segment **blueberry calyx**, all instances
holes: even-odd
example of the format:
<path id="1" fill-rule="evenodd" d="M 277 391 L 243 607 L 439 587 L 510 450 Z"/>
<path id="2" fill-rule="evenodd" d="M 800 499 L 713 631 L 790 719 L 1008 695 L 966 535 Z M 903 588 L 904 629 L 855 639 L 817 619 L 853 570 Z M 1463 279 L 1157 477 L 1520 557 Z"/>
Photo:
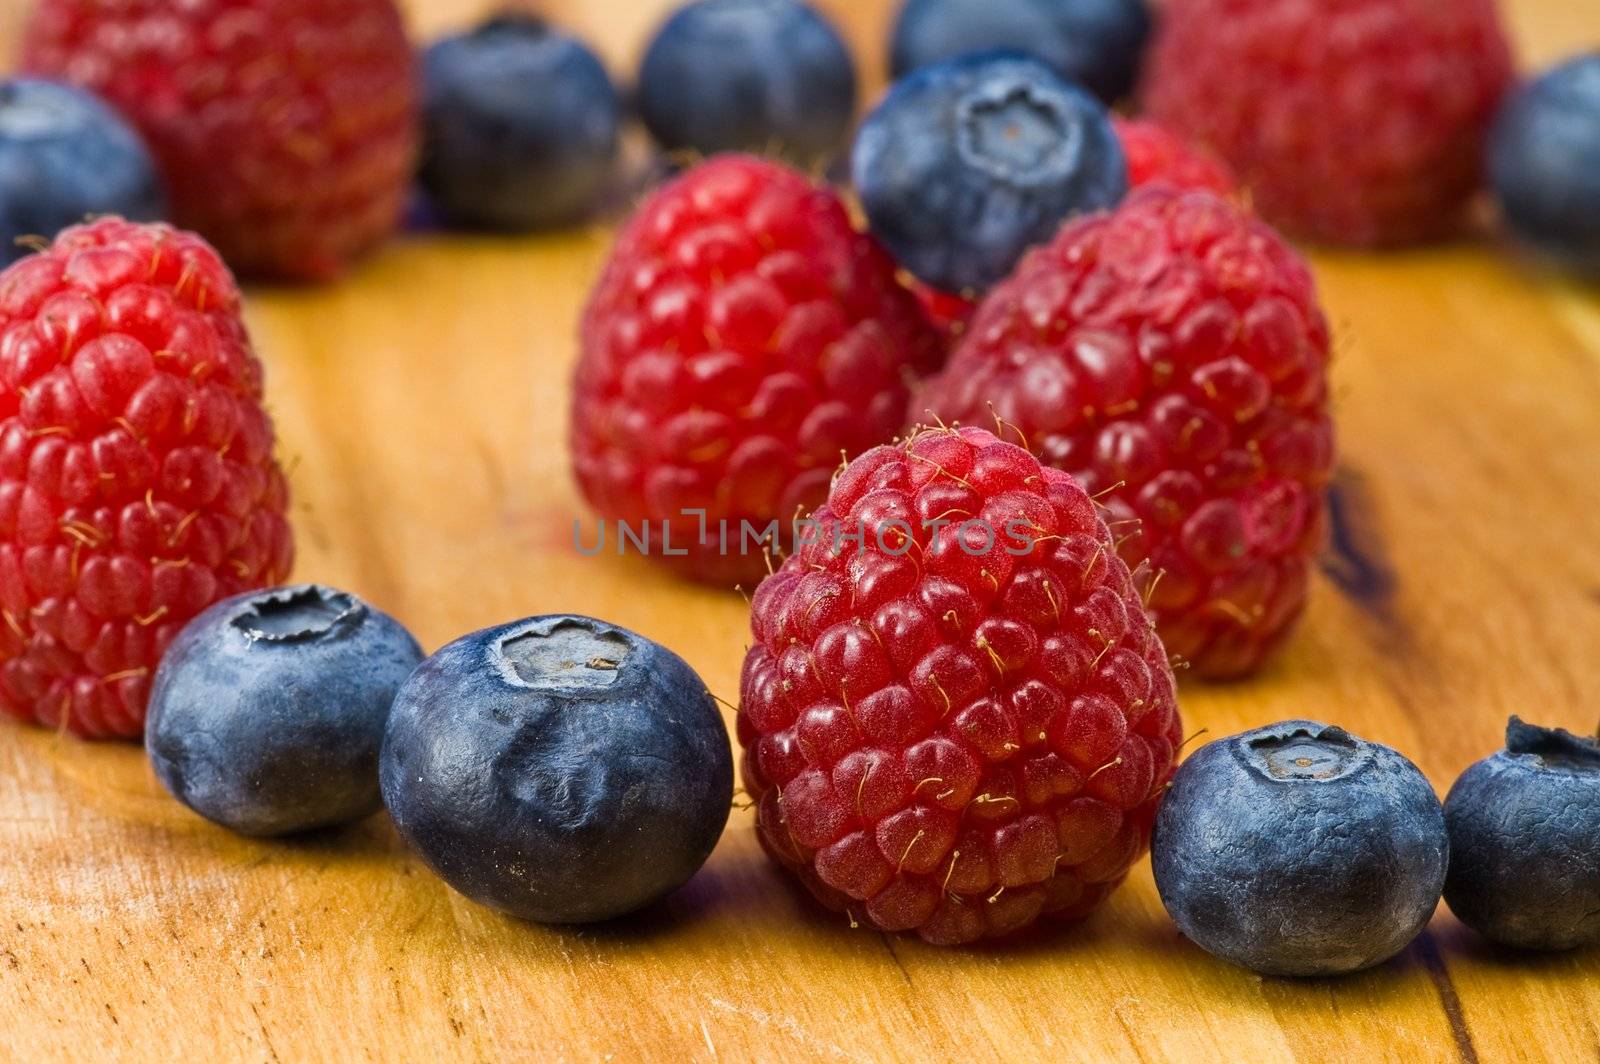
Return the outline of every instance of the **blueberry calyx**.
<path id="1" fill-rule="evenodd" d="M 570 617 L 537 619 L 502 636 L 490 649 L 491 661 L 503 680 L 510 686 L 521 688 L 604 688 L 615 683 L 629 655 L 630 644 L 624 636 L 607 626 Z"/>
<path id="2" fill-rule="evenodd" d="M 970 164 L 993 175 L 996 179 L 1020 187 L 1040 187 L 1067 179 L 1082 149 L 1083 132 L 1064 109 L 1064 100 L 1039 86 L 1020 81 L 1012 85 L 980 87 L 960 103 L 958 113 L 960 151 Z"/>
<path id="3" fill-rule="evenodd" d="M 338 638 L 353 631 L 367 611 L 366 605 L 349 594 L 316 584 L 306 584 L 273 589 L 251 597 L 243 602 L 229 623 L 251 642 L 280 643 L 301 643 Z"/>
<path id="4" fill-rule="evenodd" d="M 1234 754 L 1245 767 L 1272 782 L 1300 782 L 1325 783 L 1345 779 L 1364 769 L 1373 759 L 1373 748 L 1340 727 L 1305 721 L 1290 721 L 1242 738 L 1234 744 Z"/>
<path id="5" fill-rule="evenodd" d="M 1554 729 L 1526 723 L 1519 716 L 1512 716 L 1508 722 L 1506 736 L 1506 752 L 1532 767 L 1578 774 L 1600 771 L 1600 739 L 1577 736 L 1563 729 Z"/>
<path id="6" fill-rule="evenodd" d="M 502 35 L 517 35 L 535 39 L 548 36 L 550 32 L 550 24 L 546 19 L 533 13 L 510 11 L 497 14 L 489 18 L 468 33 L 469 38 L 483 38 Z"/>

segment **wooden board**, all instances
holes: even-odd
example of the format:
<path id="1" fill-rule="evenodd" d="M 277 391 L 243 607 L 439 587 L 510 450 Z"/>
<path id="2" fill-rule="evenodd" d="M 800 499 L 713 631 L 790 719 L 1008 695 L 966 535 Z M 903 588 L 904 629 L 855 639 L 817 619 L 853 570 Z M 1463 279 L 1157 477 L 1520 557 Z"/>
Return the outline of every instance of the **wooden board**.
<path id="1" fill-rule="evenodd" d="M 1428 934 L 1394 964 L 1344 981 L 1267 981 L 1214 961 L 1180 938 L 1162 911 L 1144 863 L 1104 910 L 1080 928 L 1025 948 L 949 952 L 851 927 L 810 907 L 767 864 L 741 811 L 704 872 L 659 912 L 614 926 L 563 932 L 516 923 L 464 901 L 404 852 L 385 818 L 309 842 L 246 842 L 203 823 L 162 794 L 136 747 L 87 745 L 10 724 L 0 727 L 0 1059 L 381 1060 L 1400 1060 L 1600 1059 L 1600 953 L 1529 960 L 1483 946 L 1442 910 Z M 1182 690 L 1187 723 L 1219 735 L 1289 716 L 1324 717 L 1410 753 L 1443 793 L 1463 766 L 1497 746 L 1509 711 L 1587 731 L 1600 713 L 1600 295 L 1532 274 L 1487 247 L 1464 246 L 1388 257 L 1319 253 L 1315 263 L 1338 334 L 1339 530 L 1305 626 L 1281 661 L 1254 683 Z M 252 292 L 250 317 L 293 478 L 302 577 L 349 587 L 407 620 L 431 648 L 471 628 L 543 611 L 586 611 L 659 636 L 686 655 L 721 697 L 736 698 L 746 615 L 738 597 L 681 586 L 640 560 L 579 560 L 570 547 L 572 521 L 584 513 L 567 476 L 563 439 L 575 314 L 607 242 L 602 231 L 541 240 L 436 239 L 399 242 L 336 289 Z M 1508 7 L 1527 60 L 1541 62 L 1600 38 L 1594 0 L 1521 0 Z M 626 62 L 666 0 L 567 0 L 550 7 Z M 888 0 L 833 0 L 865 56 L 878 53 Z M 468 0 L 414 0 L 415 27 L 430 34 L 488 7 Z M 9 40 L 22 0 L 0 0 L 0 41 Z"/>

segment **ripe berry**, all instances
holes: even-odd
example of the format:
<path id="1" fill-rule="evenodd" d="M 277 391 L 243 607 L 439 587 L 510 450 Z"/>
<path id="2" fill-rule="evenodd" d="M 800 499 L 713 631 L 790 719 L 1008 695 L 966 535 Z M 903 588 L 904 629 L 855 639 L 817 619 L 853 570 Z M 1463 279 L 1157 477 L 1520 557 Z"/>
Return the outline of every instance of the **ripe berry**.
<path id="1" fill-rule="evenodd" d="M 445 38 L 431 46 L 424 57 L 424 150 L 419 179 L 431 198 L 453 224 L 499 230 L 519 230 L 572 222 L 589 213 L 608 186 L 622 123 L 622 103 L 600 60 L 579 41 L 551 30 L 542 20 L 528 15 L 507 14 L 494 17 L 469 33 Z"/>
<path id="2" fill-rule="evenodd" d="M 916 297 L 928 321 L 952 343 L 964 333 L 977 307 L 977 298 L 945 292 L 912 278 L 908 278 L 908 286 Z"/>
<path id="3" fill-rule="evenodd" d="M 562 925 L 606 920 L 643 908 L 687 882 L 709 857 L 729 817 L 733 792 L 732 754 L 722 718 L 704 683 L 678 655 L 634 633 L 584 616 L 536 617 L 464 636 L 423 662 L 398 691 L 387 725 L 379 764 L 382 795 L 400 834 L 442 878 L 471 899 L 525 919 Z"/>
<path id="4" fill-rule="evenodd" d="M 691 151 L 706 155 L 729 151 L 772 152 L 801 165 L 827 161 L 844 142 L 855 114 L 857 83 L 852 57 L 835 27 L 810 4 L 799 0 L 694 0 L 683 5 L 660 29 L 646 51 L 640 70 L 636 102 L 641 118 L 659 144 L 670 151 Z"/>
<path id="5" fill-rule="evenodd" d="M 984 302 L 944 371 L 926 383 L 909 416 L 995 425 L 1057 467 L 1072 473 L 1106 506 L 1108 521 L 1130 566 L 1149 561 L 1149 601 L 1169 650 L 1204 676 L 1223 678 L 1249 674 L 1282 641 L 1303 609 L 1313 557 L 1324 536 L 1324 490 L 1333 466 L 1333 430 L 1327 403 L 1328 332 L 1307 266 L 1274 232 L 1243 210 L 1206 192 L 1179 193 L 1160 187 L 1136 191 L 1118 211 L 1069 224 L 1054 243 L 1035 253 Z"/>
<path id="6" fill-rule="evenodd" d="M 171 639 L 188 620 L 217 600 L 284 579 L 293 557 L 285 480 L 273 456 L 274 429 L 262 405 L 262 369 L 248 345 L 236 284 L 215 252 L 196 236 L 170 228 L 109 218 L 64 231 L 49 250 L 14 263 L 0 278 L 0 712 L 91 737 L 134 737 L 141 733 L 152 672 Z"/>
<path id="7" fill-rule="evenodd" d="M 1522 87 L 1509 99 L 1495 125 L 1490 142 L 1489 167 L 1492 184 L 1511 233 L 1563 265 L 1600 278 L 1600 51 L 1569 61 Z"/>
<path id="8" fill-rule="evenodd" d="M 993 50 L 1019 51 L 1035 56 L 1051 65 L 1062 77 L 1084 86 L 1110 105 L 1132 90 L 1151 29 L 1151 15 L 1145 0 L 906 0 L 895 23 L 891 47 L 891 66 L 896 79 L 916 69 L 960 55 Z"/>
<path id="9" fill-rule="evenodd" d="M 1152 121 L 1128 119 L 1113 115 L 1112 120 L 1128 163 L 1130 188 L 1161 184 L 1177 190 L 1208 190 L 1223 196 L 1233 196 L 1239 191 L 1237 182 L 1226 166 L 1205 150 L 1197 148 L 1164 127 Z"/>
<path id="10" fill-rule="evenodd" d="M 1153 118 L 1223 157 L 1254 194 L 1255 205 L 1268 220 L 1312 239 L 1337 244 L 1374 245 L 1406 244 L 1447 234 L 1459 224 L 1466 203 L 1481 185 L 1485 135 L 1512 74 L 1511 56 L 1493 0 L 1176 0 L 1164 8 L 1142 94 Z"/>
<path id="11" fill-rule="evenodd" d="M 584 315 L 571 438 L 577 483 L 603 519 L 655 530 L 651 555 L 703 580 L 724 583 L 756 579 L 767 570 L 760 545 L 741 536 L 741 521 L 757 530 L 820 503 L 842 452 L 853 455 L 892 437 L 900 427 L 911 375 L 934 368 L 941 343 L 881 248 L 853 228 L 839 197 L 780 165 L 744 156 L 726 156 L 695 168 L 651 197 L 623 230 Z M 671 551 L 689 550 L 683 558 L 662 552 L 661 522 L 670 526 Z"/>
<path id="12" fill-rule="evenodd" d="M 24 35 L 23 69 L 76 83 L 97 92 L 132 120 L 150 143 L 165 178 L 178 224 L 203 234 L 241 274 L 301 280 L 326 280 L 385 238 L 395 226 L 414 170 L 416 93 L 411 51 L 394 0 L 227 0 L 176 4 L 159 0 L 40 0 Z"/>
<path id="13" fill-rule="evenodd" d="M 1027 248 L 1049 240 L 1069 216 L 1114 206 L 1127 192 L 1127 166 L 1105 108 L 1085 91 L 1062 79 L 1039 60 L 1016 54 L 983 53 L 922 68 L 894 86 L 861 127 L 852 155 L 852 177 L 873 231 L 902 266 L 923 282 L 952 293 L 985 289 L 1008 275 Z"/>
<path id="14" fill-rule="evenodd" d="M 738 724 L 745 787 L 758 804 L 757 831 L 770 856 L 799 877 L 823 903 L 886 931 L 914 930 L 931 943 L 953 944 L 1022 931 L 1041 917 L 1081 917 L 1109 895 L 1146 847 L 1151 821 L 1175 761 L 1181 730 L 1167 657 L 1092 500 L 1075 480 L 983 430 L 969 429 L 922 432 L 903 444 L 873 448 L 846 466 L 814 518 L 819 531 L 759 587 L 752 606 L 753 645 L 744 663 Z"/>
<path id="15" fill-rule="evenodd" d="M 62 229 L 95 214 L 116 214 L 142 221 L 155 221 L 164 211 L 163 195 L 151 156 L 135 131 L 94 96 L 71 87 L 30 79 L 0 80 L 0 268 L 29 252 L 17 241 L 25 236 L 50 240 Z"/>
<path id="16" fill-rule="evenodd" d="M 1395 956 L 1419 934 L 1438 906 L 1451 850 L 1441 806 L 1428 781 L 1412 762 L 1388 747 L 1364 741 L 1342 729 L 1308 721 L 1287 721 L 1205 745 L 1179 768 L 1157 818 L 1152 845 L 1152 868 L 1163 903 L 1183 934 L 1210 953 L 1263 974 L 1297 976 L 1337 975 L 1368 968 Z"/>
<path id="17" fill-rule="evenodd" d="M 1600 943 L 1600 740 L 1530 725 L 1513 716 L 1508 725 L 1505 749 L 1469 767 L 1453 786 L 1444 807 L 1452 851 L 1444 898 L 1457 918 L 1493 941 L 1523 949 L 1562 950 Z"/>
<path id="18" fill-rule="evenodd" d="M 359 820 L 379 810 L 378 755 L 395 692 L 424 656 L 415 639 L 397 621 L 351 595 L 315 584 L 246 593 L 211 607 L 180 631 L 155 673 L 144 739 L 154 771 L 171 794 L 203 817 L 239 833 L 258 836 L 284 835 Z"/>

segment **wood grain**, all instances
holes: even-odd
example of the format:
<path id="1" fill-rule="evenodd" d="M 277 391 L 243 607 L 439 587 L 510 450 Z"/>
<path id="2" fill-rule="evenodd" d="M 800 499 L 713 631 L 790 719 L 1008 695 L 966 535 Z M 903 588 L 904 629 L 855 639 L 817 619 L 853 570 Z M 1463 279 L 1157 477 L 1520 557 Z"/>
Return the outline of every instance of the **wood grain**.
<path id="1" fill-rule="evenodd" d="M 455 896 L 402 849 L 385 818 L 297 843 L 245 842 L 199 821 L 162 794 L 136 748 L 90 745 L 6 725 L 0 728 L 0 1059 L 243 1060 L 1317 1060 L 1600 1060 L 1600 955 L 1519 958 L 1479 944 L 1444 911 L 1408 954 L 1379 970 L 1342 981 L 1267 981 L 1213 961 L 1175 934 L 1142 864 L 1113 902 L 1086 924 L 1025 948 L 949 952 L 857 929 L 813 909 L 767 866 L 740 811 L 703 874 L 659 910 L 612 927 L 563 932 L 514 923 Z M 1465 765 L 1495 747 L 1509 711 L 1584 730 L 1600 715 L 1600 516 L 1600 297 L 1530 271 L 1485 245 L 1381 257 L 1319 253 L 1314 260 L 1340 339 L 1336 370 L 1342 449 L 1337 531 L 1307 622 L 1286 655 L 1257 682 L 1183 689 L 1186 720 L 1217 735 L 1288 716 L 1325 717 L 1408 752 L 1442 792 Z M 679 585 L 639 560 L 577 559 L 569 543 L 582 509 L 568 480 L 563 438 L 574 317 L 607 242 L 600 231 L 542 239 L 412 239 L 398 243 L 336 289 L 252 292 L 250 317 L 294 482 L 302 577 L 347 586 L 407 620 L 430 647 L 476 627 L 546 610 L 589 612 L 662 637 L 691 660 L 718 695 L 735 698 L 746 620 L 739 598 Z M 1522 0 L 1507 6 L 1526 58 L 1544 61 L 1600 38 L 1592 0 Z M 551 11 L 598 41 L 622 70 L 665 0 L 566 0 Z M 879 52 L 887 1 L 831 0 L 865 56 Z M 481 12 L 473 0 L 413 0 L 414 27 L 430 34 Z M 0 53 L 23 12 L 19 0 L 0 0 Z"/>

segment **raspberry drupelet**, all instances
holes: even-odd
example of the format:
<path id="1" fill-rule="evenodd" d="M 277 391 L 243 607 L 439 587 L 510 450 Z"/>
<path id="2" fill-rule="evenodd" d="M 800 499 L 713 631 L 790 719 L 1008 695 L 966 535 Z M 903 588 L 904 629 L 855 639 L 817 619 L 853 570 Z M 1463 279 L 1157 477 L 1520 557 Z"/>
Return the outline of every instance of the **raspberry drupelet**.
<path id="1" fill-rule="evenodd" d="M 1333 428 L 1328 406 L 1329 333 L 1307 265 L 1278 235 L 1244 209 L 1204 191 L 1138 190 L 1115 212 L 1071 224 L 985 300 L 948 365 L 914 401 L 909 416 L 984 425 L 1003 418 L 1005 436 L 1025 443 L 1049 464 L 1072 473 L 1106 505 L 1110 525 L 1129 564 L 1149 561 L 1149 601 L 1169 651 L 1206 678 L 1234 678 L 1253 672 L 1286 637 L 1305 604 L 1313 559 L 1325 534 L 1324 492 L 1333 467 Z"/>
<path id="2" fill-rule="evenodd" d="M 935 288 L 906 275 L 906 283 L 917 299 L 928 321 L 945 338 L 947 343 L 952 343 L 963 334 L 977 306 L 977 296 L 949 293 Z"/>
<path id="3" fill-rule="evenodd" d="M 842 452 L 853 455 L 890 439 L 901 427 L 909 387 L 917 376 L 936 368 L 943 345 L 879 244 L 854 228 L 839 197 L 780 164 L 733 154 L 703 163 L 650 197 L 622 232 L 585 313 L 570 435 L 576 481 L 602 519 L 654 530 L 652 556 L 697 579 L 726 585 L 759 579 L 768 569 L 759 545 L 742 542 L 741 523 L 758 530 L 821 503 Z M 671 532 L 673 556 L 659 549 L 663 522 Z"/>
<path id="4" fill-rule="evenodd" d="M 186 621 L 221 598 L 283 580 L 293 553 L 284 477 L 273 456 L 274 430 L 262 404 L 262 369 L 248 344 L 235 283 L 216 253 L 198 237 L 163 225 L 141 225 L 111 217 L 64 231 L 51 247 L 0 272 L 0 712 L 95 739 L 140 735 L 152 673 L 166 647 Z"/>
<path id="5" fill-rule="evenodd" d="M 813 517 L 819 531 L 756 590 L 752 610 L 753 645 L 744 663 L 738 723 L 744 785 L 757 804 L 757 829 L 765 849 L 827 905 L 886 931 L 914 931 L 933 944 L 956 944 L 1021 932 L 1041 918 L 1082 917 L 1112 892 L 1147 846 L 1152 819 L 1181 745 L 1181 729 L 1167 656 L 1092 499 L 1074 479 L 982 429 L 923 430 L 902 444 L 875 447 L 848 464 Z"/>
<path id="6" fill-rule="evenodd" d="M 1156 122 L 1112 115 L 1112 123 L 1121 143 L 1128 163 L 1130 188 L 1138 188 L 1160 184 L 1179 190 L 1208 190 L 1224 196 L 1236 196 L 1240 191 L 1236 180 L 1225 164 L 1205 150 L 1195 146 Z"/>
<path id="7" fill-rule="evenodd" d="M 24 70 L 81 85 L 105 99 L 138 126 L 158 160 L 178 225 L 201 233 L 240 275 L 318 281 L 331 279 L 389 235 L 398 221 L 415 168 L 418 89 L 411 50 L 395 0 L 209 0 L 203 3 L 173 3 L 169 0 L 40 0 L 25 31 L 21 58 Z"/>
<path id="8" fill-rule="evenodd" d="M 1371 246 L 1405 245 L 1449 235 L 1460 226 L 1468 201 L 1482 185 L 1486 134 L 1513 76 L 1512 57 L 1494 0 L 1174 0 L 1163 8 L 1141 91 L 1150 117 L 1221 156 L 1253 194 L 1255 206 L 1268 220 L 1300 236 L 1332 244 Z"/>

